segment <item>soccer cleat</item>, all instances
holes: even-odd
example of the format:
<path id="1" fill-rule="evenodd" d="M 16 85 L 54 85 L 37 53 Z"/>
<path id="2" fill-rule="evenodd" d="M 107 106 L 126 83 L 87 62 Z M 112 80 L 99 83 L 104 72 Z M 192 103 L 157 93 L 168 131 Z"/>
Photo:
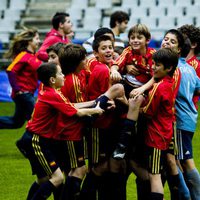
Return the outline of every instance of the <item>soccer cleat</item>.
<path id="1" fill-rule="evenodd" d="M 122 144 L 118 144 L 117 148 L 115 149 L 112 155 L 112 158 L 119 160 L 124 159 L 126 152 L 126 147 Z"/>

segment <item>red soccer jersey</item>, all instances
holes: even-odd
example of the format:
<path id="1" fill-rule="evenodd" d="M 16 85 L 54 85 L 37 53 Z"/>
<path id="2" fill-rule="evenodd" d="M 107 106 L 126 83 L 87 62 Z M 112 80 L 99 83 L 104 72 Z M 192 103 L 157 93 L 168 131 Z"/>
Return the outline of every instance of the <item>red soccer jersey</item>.
<path id="1" fill-rule="evenodd" d="M 132 50 L 131 46 L 128 46 L 116 60 L 114 63 L 115 64 L 119 66 L 119 70 L 122 72 L 123 72 L 126 65 L 134 65 L 138 69 L 140 74 L 134 77 L 139 81 L 139 82 L 144 83 L 148 82 L 151 78 L 152 76 L 152 56 L 153 54 L 156 50 L 152 48 L 147 48 L 147 52 L 146 55 L 143 56 L 137 53 Z"/>
<path id="2" fill-rule="evenodd" d="M 109 89 L 110 85 L 110 70 L 108 66 L 107 65 L 100 62 L 98 62 L 93 68 L 93 70 L 91 72 L 88 85 L 88 96 L 89 100 L 93 100 L 95 99 L 104 93 Z"/>
<path id="3" fill-rule="evenodd" d="M 65 76 L 65 83 L 63 87 L 61 89 L 62 93 L 68 98 L 69 98 L 70 102 L 76 103 L 81 102 L 83 102 L 87 100 L 87 95 L 86 86 L 87 76 L 85 72 L 83 71 L 82 70 L 79 74 L 73 73 L 71 73 Z"/>
<path id="4" fill-rule="evenodd" d="M 58 114 L 59 112 L 63 113 L 66 117 L 67 118 L 66 125 L 66 127 L 68 123 L 70 125 L 74 123 L 74 116 L 76 115 L 77 111 L 74 106 L 70 103 L 68 99 L 63 96 L 61 92 L 57 90 L 50 87 L 45 87 L 45 86 L 39 90 L 38 99 L 36 103 L 35 108 L 33 112 L 32 117 L 28 122 L 26 129 L 31 132 L 39 135 L 46 138 L 53 138 L 54 136 L 57 132 L 57 124 L 61 123 L 57 120 Z"/>
<path id="5" fill-rule="evenodd" d="M 196 58 L 198 57 L 194 56 L 193 57 L 187 60 L 187 63 L 191 65 L 195 70 L 198 77 L 200 78 L 200 61 Z M 193 101 L 194 103 L 196 108 L 198 109 L 198 106 L 199 96 L 195 96 L 193 97 Z"/>
<path id="6" fill-rule="evenodd" d="M 50 29 L 52 30 L 48 33 L 47 34 L 42 44 L 42 45 L 37 53 L 38 58 L 43 61 L 48 61 L 48 53 L 47 55 L 46 49 L 50 46 L 59 42 L 64 43 L 70 43 L 70 41 L 67 36 L 62 36 L 57 30 L 53 29 Z"/>
<path id="7" fill-rule="evenodd" d="M 159 149 L 164 150 L 168 149 L 169 144 L 171 140 L 173 132 L 173 114 L 174 116 L 173 109 L 174 99 L 173 82 L 173 78 L 167 76 L 157 83 L 154 84 L 152 89 L 150 91 L 148 96 L 149 100 L 147 104 L 143 109 L 144 114 L 147 118 L 147 127 L 145 135 L 145 142 L 147 146 L 154 147 Z"/>
<path id="8" fill-rule="evenodd" d="M 73 73 L 69 74 L 65 76 L 65 83 L 61 90 L 64 96 L 68 98 L 71 102 L 75 103 L 82 102 L 86 101 L 86 73 L 82 70 L 79 74 Z M 80 118 L 76 117 L 74 117 L 72 123 L 67 123 L 68 121 L 68 117 L 61 113 L 60 112 L 58 119 L 59 123 L 57 125 L 56 129 L 57 133 L 56 135 L 56 139 L 67 140 L 76 141 L 81 139 L 83 135 L 83 129 L 84 125 Z"/>
<path id="9" fill-rule="evenodd" d="M 42 62 L 41 61 L 37 59 L 36 55 L 31 53 L 27 51 L 23 51 L 16 56 L 12 63 L 8 66 L 7 71 L 8 73 L 12 74 L 12 80 L 10 80 L 10 81 L 12 88 L 12 97 L 14 97 L 16 92 L 20 91 L 24 92 L 27 91 L 33 93 L 34 93 L 38 85 L 37 73 L 36 71 Z"/>

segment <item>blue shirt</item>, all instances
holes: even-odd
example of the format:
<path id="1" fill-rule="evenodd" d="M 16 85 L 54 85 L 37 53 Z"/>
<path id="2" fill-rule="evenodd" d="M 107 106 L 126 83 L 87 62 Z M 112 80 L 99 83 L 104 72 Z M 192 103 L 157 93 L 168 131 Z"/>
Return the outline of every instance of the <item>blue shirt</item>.
<path id="1" fill-rule="evenodd" d="M 184 58 L 180 58 L 179 60 L 178 67 L 180 69 L 181 73 L 181 80 L 175 104 L 176 110 L 177 124 L 177 128 L 183 130 L 191 132 L 195 132 L 197 121 L 198 113 L 192 100 L 195 90 L 200 90 L 200 80 L 196 74 L 195 69 L 188 64 L 187 64 Z"/>

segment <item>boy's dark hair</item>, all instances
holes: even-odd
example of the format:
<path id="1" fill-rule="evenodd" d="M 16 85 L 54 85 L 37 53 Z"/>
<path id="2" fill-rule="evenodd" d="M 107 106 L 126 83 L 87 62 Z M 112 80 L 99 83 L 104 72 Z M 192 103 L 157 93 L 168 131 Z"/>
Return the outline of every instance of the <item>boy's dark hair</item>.
<path id="1" fill-rule="evenodd" d="M 92 47 L 94 51 L 98 52 L 98 48 L 99 48 L 101 42 L 104 41 L 110 40 L 112 43 L 113 45 L 112 39 L 107 35 L 102 35 L 100 36 L 93 41 Z"/>
<path id="2" fill-rule="evenodd" d="M 38 79 L 46 86 L 50 86 L 50 82 L 49 81 L 51 77 L 56 77 L 57 69 L 57 64 L 56 64 L 52 62 L 47 62 L 49 63 L 42 63 L 38 69 L 37 68 Z"/>
<path id="3" fill-rule="evenodd" d="M 137 33 L 145 36 L 146 39 L 149 40 L 151 39 L 151 34 L 147 26 L 143 24 L 137 24 L 132 27 L 130 29 L 128 33 L 128 38 L 130 38 L 132 34 Z"/>
<path id="4" fill-rule="evenodd" d="M 65 46 L 67 44 L 59 42 L 57 43 L 56 43 L 50 46 L 46 49 L 47 54 L 48 53 L 52 51 L 56 54 L 58 55 L 59 50 Z"/>
<path id="5" fill-rule="evenodd" d="M 115 11 L 115 12 L 111 14 L 110 19 L 110 27 L 113 28 L 116 26 L 116 22 L 121 23 L 124 21 L 127 21 L 125 20 L 129 21 L 129 16 L 126 12 L 122 11 Z"/>
<path id="6" fill-rule="evenodd" d="M 59 26 L 59 23 L 64 23 L 66 19 L 64 18 L 71 16 L 67 13 L 63 12 L 55 12 L 57 13 L 53 16 L 52 21 L 52 25 L 54 29 L 58 30 Z"/>
<path id="7" fill-rule="evenodd" d="M 180 54 L 181 57 L 186 58 L 191 48 L 191 43 L 189 39 L 187 37 L 184 41 L 184 45 L 182 47 Z"/>
<path id="8" fill-rule="evenodd" d="M 84 47 L 80 45 L 76 44 L 67 44 L 60 50 L 58 54 L 59 58 L 59 60 L 63 74 L 66 75 L 70 73 L 71 73 L 75 72 L 77 68 L 81 62 L 82 61 L 86 58 L 86 55 L 87 53 Z"/>
<path id="9" fill-rule="evenodd" d="M 153 59 L 155 63 L 160 63 L 164 65 L 164 69 L 166 69 L 172 67 L 172 69 L 169 73 L 170 76 L 173 76 L 173 74 L 178 64 L 178 54 L 170 48 L 164 48 L 160 49 L 156 52 L 153 55 L 152 59 Z"/>
<path id="10" fill-rule="evenodd" d="M 190 40 L 192 44 L 195 44 L 196 42 L 197 45 L 195 49 L 194 50 L 195 55 L 197 55 L 200 51 L 200 27 L 195 27 L 194 25 L 190 25 L 186 24 L 187 25 L 184 25 L 177 29 L 182 33 L 182 34 L 187 36 Z"/>
<path id="11" fill-rule="evenodd" d="M 176 29 L 172 29 L 168 30 L 165 34 L 164 37 L 169 33 L 170 33 L 176 36 L 176 37 L 178 41 L 178 46 L 182 51 L 182 49 L 184 45 L 184 38 L 182 33 Z"/>
<path id="12" fill-rule="evenodd" d="M 104 27 L 97 29 L 97 30 L 94 35 L 94 39 L 95 39 L 100 36 L 103 35 L 107 34 L 108 33 L 113 35 L 113 38 L 115 38 L 114 34 L 112 30 L 106 27 Z"/>

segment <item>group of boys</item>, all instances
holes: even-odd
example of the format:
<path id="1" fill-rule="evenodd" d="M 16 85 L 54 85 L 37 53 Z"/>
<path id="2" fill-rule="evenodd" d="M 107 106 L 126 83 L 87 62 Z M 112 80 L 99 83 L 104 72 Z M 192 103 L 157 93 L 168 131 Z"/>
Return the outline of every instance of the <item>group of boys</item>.
<path id="1" fill-rule="evenodd" d="M 138 199 L 164 200 L 164 193 L 161 175 L 166 162 L 175 164 L 175 169 L 169 168 L 174 173 L 170 174 L 172 178 L 171 199 L 183 199 L 185 188 L 182 195 L 176 188 L 181 188 L 180 172 L 176 169 L 175 156 L 167 156 L 171 147 L 172 137 L 176 138 L 175 123 L 177 121 L 179 148 L 178 157 L 181 161 L 179 164 L 187 177 L 187 185 L 192 199 L 199 199 L 200 193 L 198 187 L 200 183 L 199 173 L 194 164 L 192 152 L 192 139 L 195 129 L 197 117 L 197 110 L 190 100 L 195 94 L 200 96 L 200 81 L 198 77 L 200 65 L 196 57 L 200 47 L 198 41 L 191 32 L 200 33 L 199 29 L 193 26 L 183 26 L 178 30 L 172 29 L 165 34 L 161 49 L 157 51 L 147 46 L 152 36 L 144 24 L 137 24 L 130 29 L 128 35 L 129 45 L 116 60 L 113 60 L 114 48 L 113 40 L 109 35 L 103 34 L 95 37 L 92 45 L 94 56 L 86 62 L 86 51 L 81 45 L 57 43 L 47 48 L 45 53 L 38 52 L 44 61 L 48 53 L 50 62 L 42 64 L 38 69 L 38 76 L 41 83 L 38 98 L 31 120 L 27 123 L 27 131 L 17 143 L 18 147 L 30 161 L 33 173 L 37 175 L 37 181 L 31 186 L 27 199 L 47 199 L 53 191 L 55 199 L 95 199 L 98 193 L 98 199 L 126 199 L 126 192 L 127 168 L 136 173 L 141 182 L 150 182 L 150 188 L 146 187 L 143 195 L 138 188 Z M 63 30 L 71 23 L 66 20 L 59 24 Z M 194 69 L 187 64 L 184 58 L 197 69 L 197 76 Z M 64 184 L 62 170 L 67 175 Z M 88 158 L 88 169 L 85 163 L 85 158 Z M 172 144 L 176 144 L 175 139 Z"/>

